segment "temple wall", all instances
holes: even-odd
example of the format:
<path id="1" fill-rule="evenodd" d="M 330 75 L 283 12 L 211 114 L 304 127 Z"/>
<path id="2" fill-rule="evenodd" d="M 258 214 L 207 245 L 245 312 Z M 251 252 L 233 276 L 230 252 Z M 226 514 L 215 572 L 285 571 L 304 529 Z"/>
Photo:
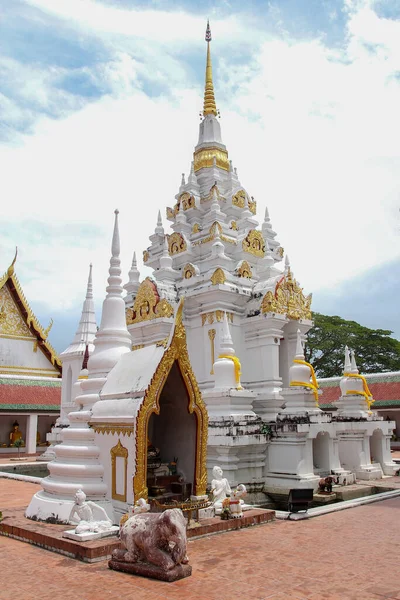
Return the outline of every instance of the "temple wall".
<path id="1" fill-rule="evenodd" d="M 25 340 L 0 337 L 0 368 L 7 367 L 24 367 L 34 369 L 58 372 L 42 352 L 39 347 L 34 351 L 35 338 Z"/>

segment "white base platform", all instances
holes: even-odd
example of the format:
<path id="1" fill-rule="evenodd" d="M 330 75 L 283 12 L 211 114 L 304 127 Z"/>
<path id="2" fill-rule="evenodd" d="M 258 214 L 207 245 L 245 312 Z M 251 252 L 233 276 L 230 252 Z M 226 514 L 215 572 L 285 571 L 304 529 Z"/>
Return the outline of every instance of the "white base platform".
<path id="1" fill-rule="evenodd" d="M 63 532 L 62 536 L 69 539 L 80 542 L 85 542 L 112 536 L 117 534 L 119 530 L 119 526 L 112 526 L 109 530 L 98 532 L 87 532 L 79 534 L 75 534 L 75 530 L 68 530 Z"/>
<path id="2" fill-rule="evenodd" d="M 67 524 L 74 504 L 74 500 L 52 497 L 41 490 L 33 496 L 29 505 L 25 512 L 25 516 L 28 518 L 33 518 L 42 521 L 46 521 L 49 519 L 56 519 L 58 522 Z M 100 501 L 96 500 L 96 503 L 104 509 L 112 522 L 115 522 L 114 517 L 113 505 L 108 501 Z"/>

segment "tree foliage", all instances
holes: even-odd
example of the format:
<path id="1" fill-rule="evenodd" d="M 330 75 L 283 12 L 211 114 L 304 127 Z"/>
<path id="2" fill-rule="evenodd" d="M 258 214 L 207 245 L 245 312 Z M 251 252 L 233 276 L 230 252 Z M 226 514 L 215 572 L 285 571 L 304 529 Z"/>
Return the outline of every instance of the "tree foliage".
<path id="1" fill-rule="evenodd" d="M 355 351 L 357 363 L 360 373 L 373 373 L 400 370 L 400 342 L 391 337 L 392 331 L 379 329 L 374 330 L 363 326 L 354 321 L 347 321 L 338 316 L 328 316 L 313 312 L 314 327 L 309 331 L 305 351 L 306 360 L 312 364 L 318 377 L 326 377 L 339 376 L 343 372 L 344 360 L 344 349 L 346 345 Z"/>

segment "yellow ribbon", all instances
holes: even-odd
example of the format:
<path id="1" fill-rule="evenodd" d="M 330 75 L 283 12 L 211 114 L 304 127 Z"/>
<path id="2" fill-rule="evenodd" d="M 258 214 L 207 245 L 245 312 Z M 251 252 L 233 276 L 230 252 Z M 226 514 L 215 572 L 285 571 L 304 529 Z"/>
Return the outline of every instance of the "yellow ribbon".
<path id="1" fill-rule="evenodd" d="M 349 373 L 344 373 L 344 377 L 354 378 L 359 379 L 363 382 L 363 391 L 352 390 L 348 390 L 345 395 L 360 395 L 364 396 L 367 404 L 368 410 L 370 413 L 371 406 L 374 401 L 373 397 L 369 389 L 365 376 L 359 374 Z"/>
<path id="2" fill-rule="evenodd" d="M 238 390 L 242 390 L 243 389 L 240 384 L 241 366 L 240 360 L 236 356 L 228 355 L 219 355 L 219 358 L 232 360 L 234 364 L 235 379 L 237 384 L 237 388 Z"/>
<path id="3" fill-rule="evenodd" d="M 294 359 L 294 363 L 304 365 L 310 368 L 312 382 L 302 382 L 294 381 L 290 382 L 290 386 L 301 386 L 306 387 L 312 390 L 316 403 L 317 407 L 319 407 L 319 399 L 318 392 L 319 386 L 316 378 L 315 373 L 313 366 L 309 363 L 303 360 L 298 359 Z"/>

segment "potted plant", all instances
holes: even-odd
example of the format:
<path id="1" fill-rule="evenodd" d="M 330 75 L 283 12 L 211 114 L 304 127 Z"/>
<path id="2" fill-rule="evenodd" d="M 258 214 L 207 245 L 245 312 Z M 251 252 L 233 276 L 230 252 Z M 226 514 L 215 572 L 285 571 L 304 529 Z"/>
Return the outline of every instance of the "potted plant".
<path id="1" fill-rule="evenodd" d="M 20 460 L 20 447 L 24 446 L 24 440 L 21 438 L 15 441 L 13 445 L 15 446 L 13 447 L 17 447 L 18 451 L 18 460 Z"/>

